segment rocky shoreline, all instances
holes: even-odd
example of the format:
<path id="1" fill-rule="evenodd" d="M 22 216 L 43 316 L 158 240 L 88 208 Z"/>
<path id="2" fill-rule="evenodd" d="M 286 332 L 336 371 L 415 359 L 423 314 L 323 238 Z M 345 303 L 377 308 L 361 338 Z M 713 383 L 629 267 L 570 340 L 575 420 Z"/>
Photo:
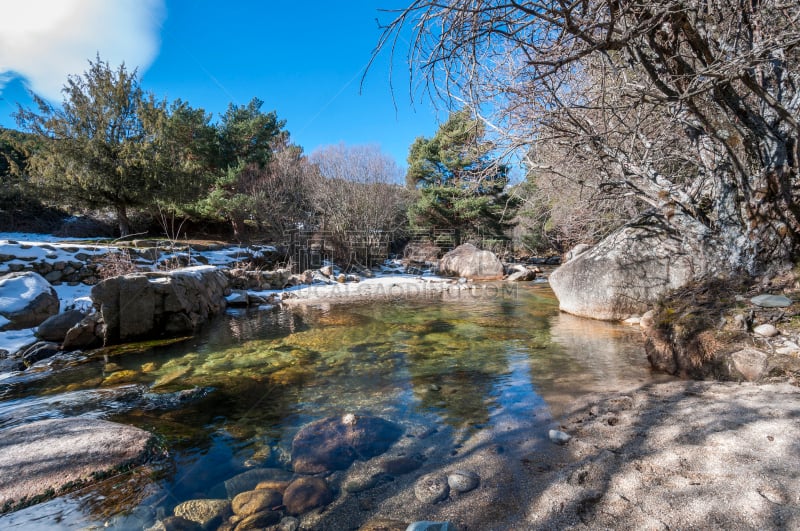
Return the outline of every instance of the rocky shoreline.
<path id="1" fill-rule="evenodd" d="M 490 430 L 466 433 L 407 426 L 377 453 L 354 452 L 347 464 L 293 475 L 289 462 L 283 469 L 254 469 L 245 473 L 262 478 L 245 489 L 228 489 L 218 498 L 183 502 L 153 529 L 172 529 L 174 525 L 244 529 L 252 526 L 280 529 L 425 530 L 541 529 L 800 528 L 800 447 L 800 390 L 786 383 L 763 384 L 687 381 L 676 381 L 582 398 L 554 421 L 546 411 L 534 412 L 527 419 L 505 419 Z M 151 333 L 144 325 L 119 322 L 125 310 L 185 332 L 228 305 L 280 303 L 296 307 L 415 297 L 448 298 L 491 296 L 486 284 L 457 279 L 405 275 L 365 279 L 319 271 L 293 277 L 288 271 L 229 273 L 220 278 L 217 268 L 205 265 L 180 273 L 133 274 L 133 292 L 116 279 L 98 286 L 92 333 L 94 337 L 133 338 Z M 770 380 L 775 371 L 756 353 L 728 372 L 741 380 Z M 214 275 L 213 301 L 199 305 L 200 275 Z M 748 340 L 748 327 L 768 318 L 754 310 L 735 341 Z M 795 360 L 796 343 L 784 339 L 782 355 Z M 657 314 L 643 319 L 645 333 L 654 323 L 670 324 Z M 779 326 L 768 336 L 760 335 L 762 343 L 779 334 Z M 110 298 L 101 295 L 116 285 Z M 83 484 L 82 479 L 68 481 L 67 485 Z M 153 296 L 140 296 L 152 286 Z M 150 318 L 142 306 L 155 311 Z M 47 487 L 51 495 L 61 487 Z M 760 371 L 748 371 L 754 363 Z M 36 500 L 36 492 L 24 496 Z"/>

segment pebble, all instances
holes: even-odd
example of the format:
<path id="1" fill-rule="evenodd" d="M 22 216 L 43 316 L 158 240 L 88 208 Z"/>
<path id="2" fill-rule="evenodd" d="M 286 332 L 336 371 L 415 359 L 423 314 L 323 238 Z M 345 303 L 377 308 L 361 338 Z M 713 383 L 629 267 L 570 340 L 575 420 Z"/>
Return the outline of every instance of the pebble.
<path id="1" fill-rule="evenodd" d="M 568 442 L 571 438 L 571 436 L 564 432 L 557 430 L 550 429 L 548 433 L 548 436 L 551 441 L 558 444 L 564 444 Z"/>
<path id="2" fill-rule="evenodd" d="M 758 335 L 764 337 L 772 337 L 777 336 L 779 332 L 775 326 L 771 324 L 762 324 L 754 327 L 753 332 Z"/>
<path id="3" fill-rule="evenodd" d="M 433 504 L 442 501 L 448 497 L 450 488 L 446 477 L 442 475 L 434 474 L 429 474 L 418 479 L 414 488 L 415 495 L 420 502 Z"/>
<path id="4" fill-rule="evenodd" d="M 451 473 L 447 476 L 447 481 L 450 489 L 460 493 L 464 493 L 473 490 L 478 486 L 480 479 L 476 473 L 472 471 L 462 470 L 458 470 Z"/>

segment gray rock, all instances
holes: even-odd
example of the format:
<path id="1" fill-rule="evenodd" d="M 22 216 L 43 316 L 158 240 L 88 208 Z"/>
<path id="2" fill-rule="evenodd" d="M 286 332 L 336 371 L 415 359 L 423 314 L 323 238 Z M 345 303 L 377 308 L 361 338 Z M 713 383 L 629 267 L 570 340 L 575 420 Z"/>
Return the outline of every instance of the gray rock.
<path id="1" fill-rule="evenodd" d="M 35 272 L 18 272 L 0 276 L 0 316 L 10 322 L 4 325 L 0 324 L 0 330 L 7 329 L 21 329 L 35 327 L 59 311 L 59 300 L 56 292 L 44 278 Z"/>
<path id="2" fill-rule="evenodd" d="M 89 347 L 99 343 L 101 334 L 97 333 L 98 326 L 101 316 L 98 312 L 87 316 L 79 323 L 68 330 L 63 340 L 62 347 L 65 351 L 75 350 Z"/>
<path id="3" fill-rule="evenodd" d="M 565 261 L 568 262 L 589 250 L 593 246 L 586 244 L 577 244 L 570 250 L 566 253 L 565 257 Z"/>
<path id="4" fill-rule="evenodd" d="M 782 295 L 761 294 L 750 299 L 751 303 L 758 306 L 770 308 L 787 307 L 792 304 L 792 300 Z"/>
<path id="5" fill-rule="evenodd" d="M 49 282 L 59 282 L 62 278 L 63 275 L 61 271 L 51 271 L 45 275 L 44 278 Z"/>
<path id="6" fill-rule="evenodd" d="M 763 352 L 759 350 L 751 348 L 746 348 L 730 354 L 729 372 L 731 377 L 748 381 L 755 382 L 761 379 L 764 375 L 768 366 L 768 356 Z"/>
<path id="7" fill-rule="evenodd" d="M 480 250 L 472 244 L 462 244 L 443 256 L 439 264 L 439 270 L 442 274 L 476 280 L 495 280 L 503 278 L 504 270 L 502 263 L 492 251 Z"/>
<path id="8" fill-rule="evenodd" d="M 229 500 L 219 499 L 193 499 L 181 503 L 174 508 L 174 515 L 190 521 L 195 522 L 205 529 L 209 529 L 217 526 L 229 514 L 231 504 Z"/>
<path id="9" fill-rule="evenodd" d="M 190 332 L 226 307 L 224 294 L 228 286 L 228 280 L 224 273 L 211 266 L 198 266 L 166 272 L 157 272 L 127 275 L 108 279 L 94 286 L 91 293 L 95 306 L 100 308 L 103 325 L 103 340 L 107 344 L 143 337 L 180 334 Z"/>
<path id="10" fill-rule="evenodd" d="M 38 326 L 36 333 L 37 337 L 46 341 L 62 342 L 66 336 L 69 329 L 78 324 L 85 316 L 84 312 L 77 310 L 67 310 L 69 311 L 54 315 L 48 318 Z"/>
<path id="11" fill-rule="evenodd" d="M 533 268 L 525 268 L 522 270 L 516 271 L 511 273 L 505 280 L 511 282 L 522 281 L 531 281 L 536 279 L 537 274 L 540 270 Z"/>
<path id="12" fill-rule="evenodd" d="M 450 488 L 446 477 L 440 474 L 435 473 L 423 476 L 416 481 L 414 488 L 414 492 L 417 499 L 424 503 L 434 504 L 444 500 L 448 497 Z"/>
<path id="13" fill-rule="evenodd" d="M 153 435 L 138 428 L 98 419 L 80 418 L 69 418 L 39 421 L 0 432 L 0 446 L 3 450 L 0 454 L 0 507 L 25 506 L 40 497 L 69 488 L 77 488 L 113 471 L 142 462 L 151 456 Z"/>
<path id="14" fill-rule="evenodd" d="M 649 213 L 615 231 L 596 245 L 563 264 L 549 275 L 550 285 L 559 300 L 561 310 L 574 315 L 603 320 L 621 320 L 633 315 L 644 313 L 666 292 L 679 288 L 716 270 L 724 263 L 725 256 L 713 245 L 706 227 L 692 219 L 678 214 L 668 219 L 660 215 Z"/>
<path id="15" fill-rule="evenodd" d="M 302 477 L 293 481 L 287 488 L 282 499 L 288 513 L 295 516 L 303 514 L 313 509 L 327 505 L 333 500 L 333 495 L 325 480 L 317 477 Z"/>
<path id="16" fill-rule="evenodd" d="M 775 326 L 771 324 L 762 324 L 754 327 L 753 332 L 758 335 L 764 337 L 773 337 L 779 334 L 779 332 Z"/>
<path id="17" fill-rule="evenodd" d="M 292 464 L 296 473 L 313 474 L 329 471 L 347 469 L 357 458 L 366 459 L 382 454 L 399 438 L 403 430 L 395 423 L 376 417 L 347 414 L 342 417 L 328 417 L 305 426 L 297 433 L 292 443 Z"/>
<path id="18" fill-rule="evenodd" d="M 466 470 L 457 470 L 447 475 L 447 481 L 451 490 L 461 493 L 468 492 L 476 488 L 479 484 L 480 480 L 479 476 L 475 472 Z"/>
<path id="19" fill-rule="evenodd" d="M 23 363 L 27 368 L 39 361 L 52 357 L 60 352 L 60 345 L 57 343 L 41 341 L 34 344 L 23 351 L 21 357 Z"/>

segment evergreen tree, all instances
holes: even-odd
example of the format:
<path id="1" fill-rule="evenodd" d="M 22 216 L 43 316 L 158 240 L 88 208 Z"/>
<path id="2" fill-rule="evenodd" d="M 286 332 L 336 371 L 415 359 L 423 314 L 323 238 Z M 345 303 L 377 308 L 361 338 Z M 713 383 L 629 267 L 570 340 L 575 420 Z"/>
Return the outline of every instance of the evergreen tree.
<path id="1" fill-rule="evenodd" d="M 420 136 L 412 145 L 408 159 L 409 168 L 406 177 L 407 186 L 418 189 L 420 193 L 419 198 L 409 207 L 408 214 L 411 227 L 420 230 L 429 230 L 435 228 L 456 230 L 461 241 L 487 239 L 506 239 L 506 234 L 518 205 L 506 192 L 509 168 L 492 157 L 492 144 L 485 139 L 484 125 L 467 109 L 452 113 L 431 140 Z"/>
<path id="2" fill-rule="evenodd" d="M 170 110 L 165 101 L 159 101 L 140 87 L 136 70 L 129 72 L 124 64 L 115 70 L 97 56 L 83 75 L 69 77 L 63 90 L 64 98 L 60 108 L 54 107 L 38 96 L 32 95 L 39 112 L 20 107 L 16 115 L 19 125 L 42 138 L 42 144 L 32 157 L 29 169 L 32 180 L 60 202 L 71 201 L 90 207 L 110 207 L 115 210 L 120 233 L 124 236 L 130 234 L 129 209 L 133 207 L 151 207 L 156 201 L 175 198 L 186 199 L 187 184 L 203 174 L 198 171 L 186 172 L 185 162 L 192 159 L 193 143 L 183 144 L 178 136 L 170 138 L 171 132 L 178 133 L 177 123 L 186 121 L 186 116 L 193 116 L 194 126 L 201 129 L 208 124 L 203 111 L 192 111 L 184 104 L 178 104 Z"/>

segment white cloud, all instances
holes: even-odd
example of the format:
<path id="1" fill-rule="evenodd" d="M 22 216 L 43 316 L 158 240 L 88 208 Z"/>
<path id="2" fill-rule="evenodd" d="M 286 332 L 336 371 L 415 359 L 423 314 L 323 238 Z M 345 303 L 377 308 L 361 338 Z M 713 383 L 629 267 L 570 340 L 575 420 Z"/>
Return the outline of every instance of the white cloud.
<path id="1" fill-rule="evenodd" d="M 0 91 L 12 77 L 21 76 L 32 91 L 50 100 L 61 101 L 61 89 L 65 83 L 68 75 L 84 73 L 88 67 L 88 60 L 92 60 L 99 54 L 101 59 L 114 67 L 124 62 L 131 71 L 138 66 L 141 75 L 157 56 L 160 45 L 159 33 L 165 12 L 164 0 L 4 0 L 0 8 Z"/>

